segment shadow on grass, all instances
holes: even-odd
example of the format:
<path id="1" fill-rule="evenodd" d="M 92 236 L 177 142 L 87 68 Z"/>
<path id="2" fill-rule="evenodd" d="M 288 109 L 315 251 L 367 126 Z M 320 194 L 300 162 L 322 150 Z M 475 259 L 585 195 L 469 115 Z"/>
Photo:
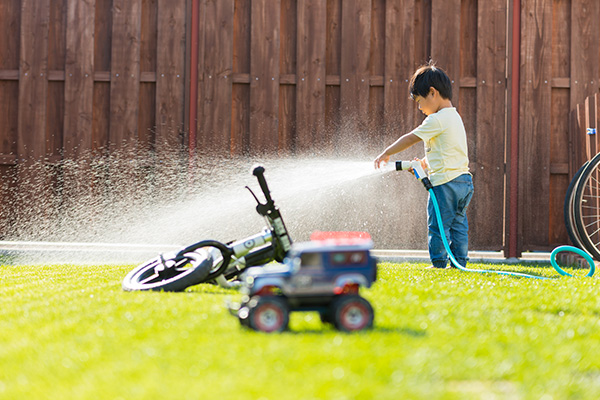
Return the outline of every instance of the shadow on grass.
<path id="1" fill-rule="evenodd" d="M 284 333 L 297 335 L 301 334 L 320 335 L 334 332 L 337 333 L 349 335 L 367 335 L 373 333 L 394 334 L 398 334 L 418 338 L 427 336 L 426 330 L 418 330 L 410 328 L 392 327 L 383 327 L 375 326 L 370 329 L 360 331 L 348 332 L 338 331 L 331 325 L 327 324 L 323 324 L 321 328 L 311 328 L 307 329 L 297 328 L 288 328 Z M 256 332 L 251 330 L 247 328 L 249 332 Z"/>

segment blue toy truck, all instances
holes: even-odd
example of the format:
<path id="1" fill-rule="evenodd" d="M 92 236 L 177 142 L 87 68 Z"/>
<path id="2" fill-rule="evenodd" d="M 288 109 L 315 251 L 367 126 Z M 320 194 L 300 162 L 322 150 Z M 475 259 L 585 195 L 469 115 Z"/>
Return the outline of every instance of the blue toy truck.
<path id="1" fill-rule="evenodd" d="M 369 240 L 353 241 L 313 241 L 293 244 L 283 263 L 268 264 L 262 267 L 249 268 L 242 277 L 242 290 L 245 294 L 239 307 L 235 310 L 242 325 L 258 331 L 269 332 L 280 332 L 287 328 L 289 320 L 289 313 L 293 311 L 318 311 L 323 322 L 332 323 L 336 329 L 344 331 L 356 331 L 373 327 L 374 311 L 369 302 L 359 295 L 359 287 L 370 287 L 376 279 L 377 267 L 375 258 L 371 256 L 370 251 L 373 243 Z"/>

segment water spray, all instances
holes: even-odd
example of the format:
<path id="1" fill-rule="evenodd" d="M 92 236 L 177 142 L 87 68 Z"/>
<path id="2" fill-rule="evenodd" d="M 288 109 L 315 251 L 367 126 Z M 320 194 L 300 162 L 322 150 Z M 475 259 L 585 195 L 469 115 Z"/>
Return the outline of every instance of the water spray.
<path id="1" fill-rule="evenodd" d="M 522 273 L 495 270 L 473 269 L 467 268 L 458 263 L 451 251 L 444 229 L 441 214 L 437 200 L 427 173 L 422 167 L 420 159 L 411 161 L 396 161 L 396 170 L 399 171 L 407 170 L 413 173 L 416 179 L 422 182 L 425 188 L 429 192 L 435 211 L 436 217 L 440 230 L 440 234 L 445 248 L 453 265 L 457 268 L 463 271 L 469 272 L 488 273 L 546 280 L 550 278 Z M 551 264 L 560 275 L 572 277 L 573 276 L 562 269 L 556 261 L 556 255 L 561 252 L 573 252 L 585 258 L 590 266 L 590 270 L 586 276 L 591 277 L 595 272 L 595 264 L 593 258 L 586 252 L 576 247 L 570 246 L 560 246 L 553 250 L 550 258 Z"/>

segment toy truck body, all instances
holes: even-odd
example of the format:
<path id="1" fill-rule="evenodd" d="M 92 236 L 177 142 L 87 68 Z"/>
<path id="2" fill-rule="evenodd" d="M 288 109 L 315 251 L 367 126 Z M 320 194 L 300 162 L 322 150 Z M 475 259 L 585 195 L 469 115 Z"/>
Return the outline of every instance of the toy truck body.
<path id="1" fill-rule="evenodd" d="M 359 295 L 359 287 L 370 287 L 376 279 L 377 270 L 376 259 L 369 254 L 373 243 L 369 240 L 352 241 L 320 241 L 297 243 L 293 245 L 283 263 L 270 264 L 260 267 L 249 268 L 244 274 L 242 281 L 242 289 L 245 294 L 237 313 L 241 323 L 253 329 L 268 332 L 285 330 L 289 321 L 289 313 L 293 311 L 318 311 L 323 322 L 333 323 L 336 328 L 345 331 L 361 330 L 371 327 L 373 323 L 374 313 L 370 303 Z"/>

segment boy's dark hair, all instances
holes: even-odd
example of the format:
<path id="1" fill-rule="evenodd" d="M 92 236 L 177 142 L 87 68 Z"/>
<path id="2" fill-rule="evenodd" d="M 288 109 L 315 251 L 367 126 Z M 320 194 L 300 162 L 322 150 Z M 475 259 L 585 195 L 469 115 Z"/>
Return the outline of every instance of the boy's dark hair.
<path id="1" fill-rule="evenodd" d="M 409 86 L 411 98 L 418 96 L 425 97 L 429 94 L 431 87 L 435 88 L 443 98 L 451 100 L 452 96 L 452 86 L 451 81 L 445 72 L 445 71 L 438 67 L 436 67 L 432 60 L 430 62 L 418 68 L 412 77 Z"/>

